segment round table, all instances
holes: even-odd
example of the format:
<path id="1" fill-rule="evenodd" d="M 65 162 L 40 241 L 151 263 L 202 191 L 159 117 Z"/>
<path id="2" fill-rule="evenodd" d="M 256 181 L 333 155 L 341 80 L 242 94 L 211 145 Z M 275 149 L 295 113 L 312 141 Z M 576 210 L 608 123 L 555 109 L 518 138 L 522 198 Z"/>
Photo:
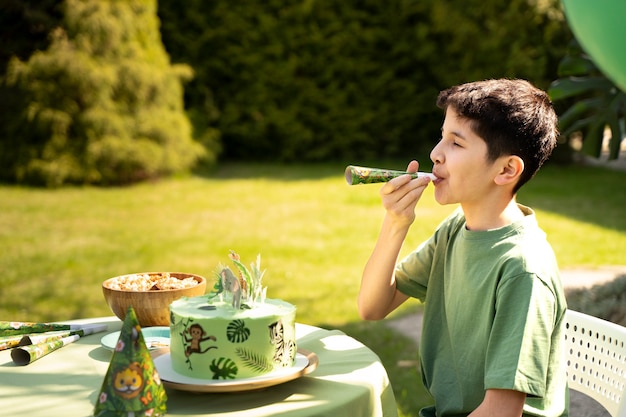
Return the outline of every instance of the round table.
<path id="1" fill-rule="evenodd" d="M 298 347 L 313 352 L 318 356 L 319 364 L 313 372 L 296 380 L 254 391 L 229 393 L 197 393 L 167 389 L 167 416 L 275 416 L 279 415 L 300 416 L 348 416 L 352 417 L 397 416 L 397 407 L 387 374 L 377 355 L 361 343 L 337 330 L 329 330 L 298 323 L 296 329 Z M 6 416 L 91 416 L 112 355 L 111 351 L 101 346 L 100 339 L 108 333 L 120 330 L 122 322 L 113 317 L 71 321 L 74 323 L 103 323 L 108 325 L 107 332 L 87 336 L 26 366 L 15 366 L 8 350 L 0 351 L 0 408 Z"/>

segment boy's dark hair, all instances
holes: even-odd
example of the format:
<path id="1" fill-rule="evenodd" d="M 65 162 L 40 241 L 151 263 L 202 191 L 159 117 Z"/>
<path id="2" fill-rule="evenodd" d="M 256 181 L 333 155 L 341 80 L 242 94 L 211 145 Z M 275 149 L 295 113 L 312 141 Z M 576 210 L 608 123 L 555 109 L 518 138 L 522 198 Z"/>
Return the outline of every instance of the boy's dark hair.
<path id="1" fill-rule="evenodd" d="M 558 136 L 558 118 L 546 93 L 524 80 L 499 79 L 474 82 L 456 86 L 440 92 L 436 102 L 437 106 L 445 110 L 450 105 L 461 116 L 470 120 L 471 129 L 486 142 L 488 150 L 488 160 L 493 161 L 504 155 L 517 155 L 524 161 L 524 170 L 514 188 L 514 194 L 523 185 L 531 179 L 549 156 L 556 145 Z"/>

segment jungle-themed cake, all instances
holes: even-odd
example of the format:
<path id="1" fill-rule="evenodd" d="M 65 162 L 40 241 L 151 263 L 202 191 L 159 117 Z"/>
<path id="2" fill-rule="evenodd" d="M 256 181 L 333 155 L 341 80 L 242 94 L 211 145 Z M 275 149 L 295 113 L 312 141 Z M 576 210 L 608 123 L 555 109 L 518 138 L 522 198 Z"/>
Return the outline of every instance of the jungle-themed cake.
<path id="1" fill-rule="evenodd" d="M 220 266 L 213 291 L 207 295 L 189 298 L 184 297 L 170 304 L 170 356 L 173 370 L 182 375 L 200 379 L 239 379 L 261 376 L 281 368 L 293 366 L 296 353 L 295 322 L 296 307 L 282 300 L 266 299 L 266 289 L 260 284 L 264 273 L 260 269 L 260 255 L 248 270 L 241 262 L 238 255 L 231 251 L 229 257 L 236 266 L 237 277 L 230 268 Z"/>

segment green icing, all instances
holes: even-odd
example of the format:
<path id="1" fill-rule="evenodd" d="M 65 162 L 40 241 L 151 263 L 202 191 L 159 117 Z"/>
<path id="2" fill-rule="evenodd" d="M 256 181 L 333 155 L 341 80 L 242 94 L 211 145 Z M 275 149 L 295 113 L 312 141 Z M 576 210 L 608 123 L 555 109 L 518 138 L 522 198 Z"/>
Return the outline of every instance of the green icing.
<path id="1" fill-rule="evenodd" d="M 292 365 L 296 350 L 295 331 L 295 319 L 296 307 L 281 300 L 267 299 L 262 303 L 255 303 L 248 309 L 234 309 L 230 300 L 219 301 L 214 299 L 210 303 L 205 296 L 189 298 L 183 297 L 171 304 L 171 339 L 170 349 L 173 367 L 176 372 L 192 377 L 204 379 L 237 379 L 258 376 L 279 368 Z"/>
<path id="2" fill-rule="evenodd" d="M 170 308 L 173 313 L 186 317 L 199 318 L 220 317 L 228 319 L 241 319 L 263 317 L 270 315 L 282 315 L 296 310 L 295 306 L 281 300 L 273 299 L 266 300 L 262 303 L 255 303 L 248 309 L 234 309 L 229 301 L 221 301 L 217 300 L 207 301 L 207 296 L 200 296 L 198 297 L 184 297 L 172 303 Z M 206 308 L 211 305 L 216 309 L 210 310 Z"/>

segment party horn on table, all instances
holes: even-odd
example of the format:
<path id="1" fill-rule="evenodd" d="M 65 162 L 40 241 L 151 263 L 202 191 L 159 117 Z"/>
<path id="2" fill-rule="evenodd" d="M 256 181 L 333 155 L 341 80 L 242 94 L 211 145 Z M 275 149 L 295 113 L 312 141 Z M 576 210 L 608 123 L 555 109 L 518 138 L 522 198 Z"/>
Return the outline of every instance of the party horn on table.
<path id="1" fill-rule="evenodd" d="M 14 347 L 19 346 L 19 344 L 23 337 L 23 335 L 12 335 L 14 336 L 10 336 L 0 337 L 0 351 L 3 350 L 10 349 Z"/>
<path id="2" fill-rule="evenodd" d="M 23 336 L 19 342 L 18 346 L 22 347 L 23 346 L 34 345 L 53 341 L 61 339 L 70 336 L 75 335 L 81 336 L 81 334 L 77 332 L 67 331 L 56 331 L 58 332 L 53 332 L 34 334 L 27 335 Z"/>
<path id="3" fill-rule="evenodd" d="M 19 346 L 23 346 L 37 344 L 55 340 L 69 336 L 76 335 L 81 337 L 107 330 L 107 325 L 103 324 L 98 324 L 96 325 L 86 325 L 82 328 L 77 330 L 71 330 L 51 332 L 34 334 L 24 335 L 19 342 Z"/>
<path id="4" fill-rule="evenodd" d="M 434 180 L 437 178 L 434 174 L 422 172 L 406 173 L 408 172 L 393 170 L 358 166 L 348 165 L 345 170 L 345 178 L 348 184 L 348 185 L 367 184 L 387 182 L 394 178 L 408 174 L 414 179 L 420 177 L 428 177 Z"/>
<path id="5" fill-rule="evenodd" d="M 34 344 L 44 341 L 47 339 L 56 339 L 69 336 L 72 334 L 72 331 L 66 330 L 68 331 L 57 331 L 24 335 L 16 335 L 10 336 L 0 337 L 0 350 L 4 350 L 12 348 L 19 346 Z"/>
<path id="6" fill-rule="evenodd" d="M 14 348 L 11 352 L 11 356 L 15 364 L 21 366 L 26 365 L 39 359 L 60 348 L 76 341 L 81 338 L 78 334 L 60 338 L 49 341 L 31 345 Z"/>
<path id="7" fill-rule="evenodd" d="M 46 323 L 20 322 L 0 321 L 0 337 L 4 336 L 23 335 L 35 333 L 44 333 L 52 331 L 79 330 L 91 327 L 97 326 L 99 325 L 77 324 L 68 324 Z"/>
<path id="8" fill-rule="evenodd" d="M 76 334 L 80 336 L 84 336 L 95 333 L 101 332 L 107 330 L 107 324 L 93 324 L 91 325 L 81 325 L 80 329 L 73 330 L 53 331 L 42 333 L 18 334 L 10 336 L 4 336 L 0 337 L 0 351 L 13 348 L 15 347 L 39 343 L 53 337 L 61 338 Z"/>

